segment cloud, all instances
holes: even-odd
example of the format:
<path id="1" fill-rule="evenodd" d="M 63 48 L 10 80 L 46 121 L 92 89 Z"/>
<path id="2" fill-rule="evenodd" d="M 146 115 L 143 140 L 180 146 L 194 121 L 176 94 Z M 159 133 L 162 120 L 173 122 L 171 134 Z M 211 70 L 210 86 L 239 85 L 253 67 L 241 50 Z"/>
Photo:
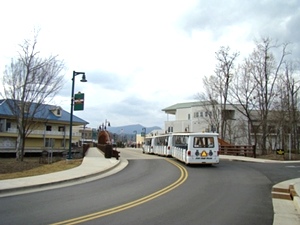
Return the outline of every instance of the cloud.
<path id="1" fill-rule="evenodd" d="M 125 77 L 118 74 L 106 72 L 98 71 L 88 71 L 86 74 L 87 77 L 89 77 L 88 82 L 94 85 L 95 88 L 102 89 L 100 88 L 111 90 L 124 91 L 130 84 L 132 82 L 130 77 L 128 78 Z"/>
<path id="2" fill-rule="evenodd" d="M 153 126 L 153 124 L 158 126 L 163 127 L 164 115 L 159 109 L 163 107 L 155 108 L 156 102 L 148 101 L 135 96 L 127 96 L 123 98 L 114 99 L 110 102 L 101 104 L 101 97 L 99 98 L 99 102 L 93 105 L 89 104 L 86 106 L 84 112 L 77 111 L 75 115 L 82 116 L 89 118 L 90 123 L 94 125 L 100 125 L 106 120 L 110 121 L 111 126 L 118 126 L 132 124 L 141 124 L 145 126 Z M 85 100 L 88 101 L 88 99 Z"/>
<path id="3" fill-rule="evenodd" d="M 212 0 L 181 0 L 177 1 L 169 0 L 130 0 L 126 1 L 118 0 L 91 0 L 83 1 L 75 0 L 71 3 L 56 0 L 48 1 L 29 0 L 25 2 L 20 0 L 2 1 L 0 7 L 5 9 L 0 16 L 0 24 L 3 30 L 0 43 L 1 71 L 12 56 L 17 55 L 18 45 L 26 38 L 31 37 L 33 28 L 37 27 L 41 29 L 38 41 L 38 48 L 43 55 L 53 54 L 64 60 L 66 64 L 64 87 L 53 102 L 66 110 L 70 108 L 72 76 L 73 70 L 86 73 L 87 83 L 81 83 L 79 75 L 75 80 L 75 93 L 79 91 L 85 93 L 85 110 L 73 113 L 89 122 L 91 127 L 96 127 L 107 119 L 115 126 L 134 124 L 138 123 L 144 126 L 162 126 L 167 117 L 161 109 L 180 102 L 195 101 L 195 94 L 203 90 L 202 77 L 213 74 L 216 62 L 215 53 L 222 46 L 229 46 L 232 50 L 241 52 L 241 60 L 252 52 L 254 45 L 254 40 L 267 36 L 279 42 L 291 42 L 290 48 L 293 52 L 293 57 L 300 59 L 300 32 L 298 28 L 300 19 L 300 5 L 298 0 L 281 1 L 277 0 L 256 0 L 250 1 L 230 0 L 226 1 Z"/>
<path id="4" fill-rule="evenodd" d="M 196 7 L 187 12 L 183 20 L 182 26 L 187 32 L 191 32 L 193 30 L 206 30 L 212 33 L 216 41 L 224 35 L 233 35 L 227 33 L 230 31 L 230 27 L 241 26 L 246 26 L 249 31 L 249 35 L 250 41 L 254 39 L 254 37 L 261 36 L 281 37 L 284 39 L 293 39 L 298 42 L 299 39 L 294 39 L 290 34 L 296 26 L 296 21 L 299 21 L 300 9 L 299 1 L 293 0 L 286 1 L 272 0 L 260 1 L 262 0 L 244 1 L 233 0 L 225 1 L 217 1 L 219 0 L 208 1 L 200 0 Z"/>

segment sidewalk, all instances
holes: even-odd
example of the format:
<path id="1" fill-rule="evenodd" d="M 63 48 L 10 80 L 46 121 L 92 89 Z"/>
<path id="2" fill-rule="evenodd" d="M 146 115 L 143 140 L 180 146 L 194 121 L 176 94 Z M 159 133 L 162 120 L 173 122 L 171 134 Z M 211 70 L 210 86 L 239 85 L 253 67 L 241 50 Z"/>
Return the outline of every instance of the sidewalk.
<path id="1" fill-rule="evenodd" d="M 84 179 L 104 173 L 110 170 L 115 167 L 119 164 L 121 160 L 117 160 L 114 158 L 107 159 L 97 148 L 89 148 L 83 160 L 81 165 L 72 169 L 67 170 L 48 174 L 29 177 L 20 178 L 16 179 L 0 180 L 0 196 L 8 193 L 25 191 L 29 189 L 40 188 L 47 186 L 75 181 L 80 179 Z"/>
<path id="2" fill-rule="evenodd" d="M 42 188 L 60 184 L 64 184 L 89 178 L 105 173 L 121 164 L 121 160 L 117 160 L 114 158 L 107 159 L 97 148 L 89 148 L 83 160 L 81 165 L 75 168 L 64 171 L 48 174 L 30 177 L 16 179 L 0 180 L 0 198 L 6 195 L 18 193 L 28 190 L 34 189 L 38 190 Z M 274 220 L 273 225 L 300 225 L 300 178 L 282 182 L 273 186 L 272 191 L 272 197 L 274 213 Z M 220 155 L 220 159 L 235 161 L 241 161 L 265 163 L 279 163 L 275 161 L 269 160 L 238 156 Z M 299 161 L 282 161 L 281 163 L 300 163 Z"/>

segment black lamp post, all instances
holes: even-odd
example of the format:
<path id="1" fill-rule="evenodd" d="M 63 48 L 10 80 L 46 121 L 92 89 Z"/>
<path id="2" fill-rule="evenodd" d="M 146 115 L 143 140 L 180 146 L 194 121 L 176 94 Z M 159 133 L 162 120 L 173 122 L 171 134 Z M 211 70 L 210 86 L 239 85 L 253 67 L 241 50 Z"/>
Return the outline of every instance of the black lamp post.
<path id="1" fill-rule="evenodd" d="M 75 77 L 76 76 L 81 74 L 82 76 L 81 82 L 87 82 L 85 74 L 85 72 L 77 72 L 73 71 L 72 84 L 71 98 L 71 102 L 70 119 L 70 126 L 69 131 L 70 129 L 69 136 L 69 146 L 68 159 L 72 159 L 72 151 L 71 153 L 72 145 L 72 131 L 73 115 L 74 96 Z"/>
<path id="2" fill-rule="evenodd" d="M 142 135 L 141 135 L 143 138 L 143 142 L 145 142 L 146 132 L 146 128 L 144 128 L 146 127 L 142 128 Z"/>
<path id="3" fill-rule="evenodd" d="M 144 128 L 146 127 L 142 128 L 142 132 L 144 137 L 146 136 L 146 128 Z"/>
<path id="4" fill-rule="evenodd" d="M 137 141 L 137 131 L 135 129 L 133 132 L 135 135 L 135 139 L 134 137 L 135 143 L 135 147 L 136 149 Z"/>
<path id="5" fill-rule="evenodd" d="M 103 124 L 99 126 L 99 131 L 104 130 L 106 130 L 107 126 L 110 127 L 110 122 L 108 121 L 107 120 L 106 118 L 105 123 L 101 123 Z"/>

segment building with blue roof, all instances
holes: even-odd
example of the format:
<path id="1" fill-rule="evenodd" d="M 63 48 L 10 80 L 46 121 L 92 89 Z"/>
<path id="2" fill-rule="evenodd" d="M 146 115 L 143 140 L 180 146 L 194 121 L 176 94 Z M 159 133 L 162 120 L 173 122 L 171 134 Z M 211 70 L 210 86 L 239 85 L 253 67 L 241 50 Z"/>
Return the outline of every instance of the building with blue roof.
<path id="1" fill-rule="evenodd" d="M 34 112 L 34 113 L 29 110 L 28 115 L 32 114 L 35 125 L 29 133 L 25 141 L 25 153 L 36 152 L 40 152 L 51 149 L 54 152 L 62 152 L 68 150 L 70 123 L 70 113 L 58 106 L 46 104 L 42 104 L 37 107 L 31 107 L 39 109 Z M 11 101 L 17 102 L 16 100 L 6 99 L 2 99 L 0 102 L 0 153 L 14 153 L 16 150 L 16 142 L 18 134 L 17 125 L 17 113 L 12 112 Z M 86 126 L 88 122 L 74 115 L 73 116 L 73 126 Z M 72 135 L 72 144 L 81 139 L 81 134 L 75 131 Z M 30 103 L 34 105 L 38 103 Z"/>

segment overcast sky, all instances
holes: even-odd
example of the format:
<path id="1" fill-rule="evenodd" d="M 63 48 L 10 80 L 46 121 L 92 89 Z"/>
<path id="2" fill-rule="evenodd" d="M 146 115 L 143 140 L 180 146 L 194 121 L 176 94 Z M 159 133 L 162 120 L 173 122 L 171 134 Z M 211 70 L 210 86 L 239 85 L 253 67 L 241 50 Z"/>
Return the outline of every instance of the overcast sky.
<path id="1" fill-rule="evenodd" d="M 280 42 L 290 42 L 294 58 L 300 58 L 300 0 L 209 0 L 87 0 L 83 1 L 75 0 L 12 0 L 0 2 L 0 11 L 1 38 L 0 45 L 0 67 L 1 75 L 11 58 L 17 57 L 18 46 L 27 38 L 32 38 L 33 30 L 39 27 L 38 48 L 43 55 L 58 55 L 66 64 L 64 88 L 52 103 L 60 106 L 70 112 L 71 85 L 72 71 L 85 72 L 88 83 L 81 83 L 79 75 L 75 80 L 75 93 L 79 91 L 85 93 L 85 111 L 74 111 L 74 114 L 89 122 L 89 127 L 97 127 L 107 119 L 114 126 L 137 124 L 163 127 L 167 117 L 162 109 L 180 102 L 196 101 L 195 95 L 203 90 L 202 77 L 212 75 L 216 64 L 215 53 L 222 46 L 229 46 L 231 50 L 240 52 L 240 60 L 250 54 L 254 47 L 254 40 L 263 37 L 269 37 Z"/>

